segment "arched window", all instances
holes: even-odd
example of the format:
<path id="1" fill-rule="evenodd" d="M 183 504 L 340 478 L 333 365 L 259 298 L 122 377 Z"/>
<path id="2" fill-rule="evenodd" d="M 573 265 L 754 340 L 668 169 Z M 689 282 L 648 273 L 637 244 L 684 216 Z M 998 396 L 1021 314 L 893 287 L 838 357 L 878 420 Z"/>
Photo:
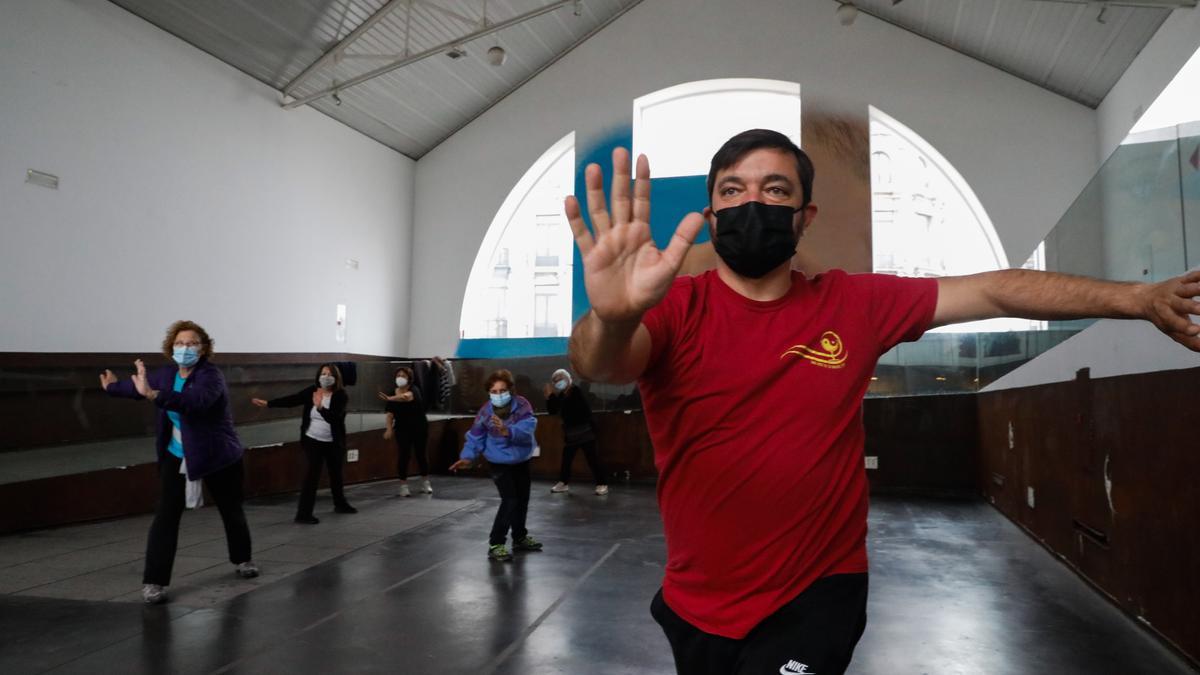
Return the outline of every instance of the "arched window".
<path id="1" fill-rule="evenodd" d="M 872 155 L 872 238 L 874 271 L 881 273 L 918 277 L 936 277 L 961 275 L 1009 268 L 1009 261 L 988 215 L 967 182 L 939 152 L 912 130 L 876 108 L 870 107 L 870 131 Z M 997 319 L 942 327 L 940 332 L 975 332 L 1043 329 L 1044 322 L 1015 319 Z M 1041 259 L 1036 252 L 1025 267 L 1037 268 Z"/>
<path id="2" fill-rule="evenodd" d="M 800 87 L 799 83 L 762 79 L 737 78 L 697 81 L 680 84 L 639 97 L 633 101 L 633 157 L 645 153 L 652 161 L 652 175 L 656 178 L 707 176 L 712 157 L 722 144 L 732 136 L 747 129 L 762 128 L 780 131 L 799 146 L 801 139 L 801 114 Z"/>
<path id="3" fill-rule="evenodd" d="M 460 337 L 465 339 L 502 338 L 564 337 L 570 333 L 572 294 L 573 240 L 562 206 L 564 196 L 573 192 L 575 135 L 573 131 L 551 146 L 522 176 L 496 213 L 478 251 L 468 280 L 460 317 Z"/>

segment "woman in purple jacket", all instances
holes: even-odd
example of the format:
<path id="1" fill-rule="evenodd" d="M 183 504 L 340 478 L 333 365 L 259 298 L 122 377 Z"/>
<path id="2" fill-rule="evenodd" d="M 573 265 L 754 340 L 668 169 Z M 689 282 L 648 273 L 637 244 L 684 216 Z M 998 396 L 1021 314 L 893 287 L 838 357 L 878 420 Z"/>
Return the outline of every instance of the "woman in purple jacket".
<path id="1" fill-rule="evenodd" d="M 526 521 L 531 489 L 530 463 L 535 445 L 536 420 L 531 404 L 524 398 L 515 394 L 512 373 L 502 368 L 492 373 L 485 382 L 490 400 L 479 411 L 472 426 L 468 431 L 460 459 L 450 467 L 451 471 L 469 468 L 482 456 L 488 461 L 491 475 L 501 497 L 501 503 L 495 517 L 489 540 L 488 559 L 507 562 L 514 558 L 504 544 L 511 528 L 514 551 L 540 551 L 544 547 L 527 533 Z"/>
<path id="2" fill-rule="evenodd" d="M 112 396 L 152 401 L 158 410 L 156 417 L 156 445 L 161 494 L 156 514 L 149 532 L 143 579 L 143 600 L 150 605 L 166 600 L 165 587 L 169 585 L 177 546 L 180 519 L 185 506 L 186 479 L 192 481 L 202 480 L 217 504 L 225 529 L 230 559 L 238 576 L 248 578 L 257 577 L 260 571 L 251 559 L 251 539 L 242 506 L 243 492 L 243 448 L 234 430 L 228 391 L 221 371 L 208 360 L 212 353 L 213 342 L 202 327 L 190 321 L 178 321 L 168 327 L 161 351 L 177 363 L 148 373 L 140 358 L 135 362 L 136 372 L 129 381 L 120 381 L 109 369 L 100 375 L 101 387 Z"/>

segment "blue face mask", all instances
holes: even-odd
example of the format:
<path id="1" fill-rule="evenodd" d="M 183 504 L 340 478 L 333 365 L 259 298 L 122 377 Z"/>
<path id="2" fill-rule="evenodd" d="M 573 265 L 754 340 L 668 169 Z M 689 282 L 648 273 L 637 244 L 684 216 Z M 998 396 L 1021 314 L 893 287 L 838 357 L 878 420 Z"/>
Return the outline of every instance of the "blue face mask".
<path id="1" fill-rule="evenodd" d="M 559 391 L 564 391 L 569 386 L 570 382 L 564 379 L 560 379 L 554 383 L 554 388 Z"/>
<path id="2" fill-rule="evenodd" d="M 511 392 L 504 392 L 499 394 L 491 393 L 489 395 L 491 402 L 494 407 L 505 407 L 511 402 Z"/>
<path id="3" fill-rule="evenodd" d="M 173 359 L 179 366 L 188 367 L 195 365 L 199 359 L 199 354 L 197 348 L 193 347 L 175 347 L 173 351 Z"/>

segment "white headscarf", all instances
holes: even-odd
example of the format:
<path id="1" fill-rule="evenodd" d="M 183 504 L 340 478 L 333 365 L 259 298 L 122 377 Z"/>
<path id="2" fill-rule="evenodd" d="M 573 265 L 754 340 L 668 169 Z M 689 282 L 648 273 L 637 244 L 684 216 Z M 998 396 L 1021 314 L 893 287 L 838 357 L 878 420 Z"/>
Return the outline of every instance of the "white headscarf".
<path id="1" fill-rule="evenodd" d="M 551 380 L 553 381 L 561 377 L 566 379 L 569 388 L 572 381 L 571 375 L 568 370 L 562 369 L 557 369 L 552 375 Z"/>

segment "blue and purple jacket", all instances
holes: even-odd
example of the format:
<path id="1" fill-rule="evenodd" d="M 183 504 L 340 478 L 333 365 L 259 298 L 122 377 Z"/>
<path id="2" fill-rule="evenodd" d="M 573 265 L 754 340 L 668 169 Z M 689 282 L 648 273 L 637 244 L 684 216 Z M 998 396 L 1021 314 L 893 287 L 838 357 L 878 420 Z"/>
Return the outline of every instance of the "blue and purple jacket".
<path id="1" fill-rule="evenodd" d="M 501 435 L 492 428 L 489 422 L 494 410 L 490 401 L 481 408 L 466 435 L 466 441 L 459 458 L 474 461 L 482 454 L 490 463 L 503 464 L 520 464 L 531 458 L 535 444 L 536 419 L 531 404 L 524 397 L 513 395 L 511 414 L 504 420 L 509 436 Z"/>

